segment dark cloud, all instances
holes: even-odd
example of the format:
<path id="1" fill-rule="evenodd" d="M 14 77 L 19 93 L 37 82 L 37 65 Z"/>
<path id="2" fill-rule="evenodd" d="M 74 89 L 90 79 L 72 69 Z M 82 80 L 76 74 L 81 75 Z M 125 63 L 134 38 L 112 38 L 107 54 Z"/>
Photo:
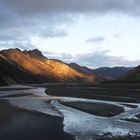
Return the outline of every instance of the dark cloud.
<path id="1" fill-rule="evenodd" d="M 0 0 L 2 1 L 11 8 L 11 9 L 17 13 L 30 16 L 31 15 L 35 13 L 35 14 L 37 13 L 38 14 L 44 12 L 50 13 L 59 12 L 81 12 L 79 13 L 86 12 L 90 12 L 92 11 L 97 13 L 116 12 L 121 12 L 130 13 L 139 14 L 140 10 L 139 11 L 140 5 L 140 1 L 138 0 Z"/>
<path id="2" fill-rule="evenodd" d="M 1 42 L 18 41 L 27 40 L 30 34 L 25 32 L 25 31 L 21 29 L 19 30 L 14 28 L 12 29 L 11 27 L 10 29 L 6 29 L 1 31 L 0 34 L 0 40 Z"/>
<path id="3" fill-rule="evenodd" d="M 18 17 L 16 13 L 12 11 L 11 10 L 3 1 L 0 1 L 0 12 L 1 10 L 0 15 L 0 27 L 2 27 L 2 28 L 6 26 L 7 27 L 9 27 L 10 24 L 10 26 L 15 24 L 15 19 L 17 23 L 18 22 L 17 17 Z"/>
<path id="4" fill-rule="evenodd" d="M 23 31 L 20 35 L 25 36 L 34 35 L 38 33 L 48 37 L 65 36 L 67 33 L 64 31 L 59 31 L 49 30 L 55 26 L 59 26 L 59 24 L 65 24 L 66 22 L 70 22 L 74 18 L 73 14 L 78 14 L 93 13 L 99 15 L 103 15 L 109 13 L 123 13 L 131 15 L 139 15 L 140 13 L 140 1 L 138 0 L 0 0 L 0 29 L 2 33 L 4 29 L 8 29 L 10 33 L 7 33 L 7 37 L 7 38 L 11 37 L 8 35 L 11 34 L 11 30 L 13 30 L 13 28 L 19 29 Z M 45 26 L 48 28 L 44 31 L 40 30 L 41 26 Z M 16 36 L 14 31 L 12 36 Z M 5 37 L 1 37 L 0 40 Z M 97 39 L 97 41 L 99 40 L 101 39 Z"/>
<path id="5" fill-rule="evenodd" d="M 0 10 L 1 8 L 0 17 L 0 26 L 6 26 L 6 27 L 10 25 L 13 26 L 24 26 L 29 25 L 28 22 L 31 25 L 37 24 L 43 20 L 41 19 L 48 21 L 52 19 L 56 21 L 60 21 L 67 20 L 66 17 L 70 16 L 73 13 L 78 13 L 82 14 L 87 13 L 94 13 L 100 15 L 108 13 L 123 13 L 131 15 L 139 15 L 140 13 L 140 1 L 138 0 L 1 0 L 0 3 Z"/>
<path id="6" fill-rule="evenodd" d="M 92 37 L 94 38 L 90 38 L 85 41 L 88 43 L 99 43 L 105 40 L 105 38 L 103 37 Z"/>

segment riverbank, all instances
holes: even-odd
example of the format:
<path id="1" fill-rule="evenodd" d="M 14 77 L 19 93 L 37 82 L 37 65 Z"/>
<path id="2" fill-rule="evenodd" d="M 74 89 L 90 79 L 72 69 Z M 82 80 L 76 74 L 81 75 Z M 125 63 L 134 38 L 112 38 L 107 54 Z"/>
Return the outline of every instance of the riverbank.
<path id="1" fill-rule="evenodd" d="M 71 97 L 76 97 L 81 98 L 92 99 L 105 100 L 110 101 L 127 102 L 140 103 L 140 84 L 131 84 L 133 85 L 127 84 L 120 84 L 116 83 L 118 84 L 103 84 L 85 85 L 78 85 L 62 84 L 52 85 L 54 84 L 47 85 L 43 85 L 43 87 L 47 88 L 46 91 L 47 94 L 53 96 Z"/>
<path id="2" fill-rule="evenodd" d="M 28 140 L 26 139 L 33 140 L 74 140 L 72 136 L 71 135 L 64 132 L 63 129 L 63 118 L 59 117 L 51 116 L 46 114 L 35 112 L 30 111 L 28 110 L 20 109 L 11 105 L 7 100 L 2 100 L 1 98 L 0 103 L 0 140 Z"/>

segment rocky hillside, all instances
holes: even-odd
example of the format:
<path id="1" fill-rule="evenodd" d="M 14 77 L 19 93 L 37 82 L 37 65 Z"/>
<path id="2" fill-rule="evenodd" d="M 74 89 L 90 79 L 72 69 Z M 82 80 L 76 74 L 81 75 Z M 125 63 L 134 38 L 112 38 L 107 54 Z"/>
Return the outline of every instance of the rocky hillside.
<path id="1" fill-rule="evenodd" d="M 140 66 L 137 67 L 131 70 L 119 79 L 121 80 L 119 81 L 123 82 L 136 83 L 140 83 Z"/>
<path id="2" fill-rule="evenodd" d="M 94 82 L 96 76 L 87 74 L 80 72 L 70 67 L 70 66 L 63 62 L 58 60 L 49 59 L 42 55 L 42 53 L 38 50 L 37 49 L 28 51 L 22 51 L 18 49 L 7 49 L 9 50 L 4 50 L 0 51 L 0 70 L 1 68 L 0 75 L 0 83 L 1 85 L 10 84 L 17 84 L 30 83 L 34 83 L 59 82 Z"/>
<path id="3" fill-rule="evenodd" d="M 76 70 L 80 72 L 83 72 L 89 74 L 93 74 L 93 69 L 91 69 L 85 66 L 81 66 L 75 63 L 70 63 L 69 66 Z"/>
<path id="4" fill-rule="evenodd" d="M 89 74 L 93 74 L 97 76 L 95 77 L 99 77 L 97 79 L 101 81 L 112 80 L 116 80 L 118 79 L 132 69 L 132 67 L 111 67 L 113 68 L 107 67 L 103 67 L 95 69 L 91 69 L 87 67 L 78 65 L 79 64 L 74 63 L 70 63 L 69 65 L 76 70 L 80 72 L 83 72 Z"/>
<path id="5" fill-rule="evenodd" d="M 108 67 L 100 67 L 102 68 L 95 69 L 93 72 L 93 74 L 103 77 L 106 79 L 111 80 L 117 80 L 118 79 L 132 69 L 132 67 L 110 67 L 112 68 Z"/>

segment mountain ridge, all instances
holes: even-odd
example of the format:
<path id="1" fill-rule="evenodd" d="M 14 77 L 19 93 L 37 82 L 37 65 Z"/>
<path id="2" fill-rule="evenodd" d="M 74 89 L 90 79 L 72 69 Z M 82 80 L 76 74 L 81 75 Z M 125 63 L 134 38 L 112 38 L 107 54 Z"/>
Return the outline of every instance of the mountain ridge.
<path id="1" fill-rule="evenodd" d="M 70 63 L 69 65 L 73 68 L 80 72 L 82 72 L 95 75 L 99 78 L 96 78 L 100 81 L 112 80 L 116 80 L 118 79 L 125 74 L 130 70 L 134 68 L 132 67 L 102 67 L 94 69 L 91 69 L 85 66 L 81 66 L 75 63 Z"/>
<path id="2" fill-rule="evenodd" d="M 28 50 L 20 51 L 22 50 L 15 48 L 17 49 L 9 49 L 0 51 L 0 58 L 1 64 L 0 68 L 3 72 L 5 68 L 6 69 L 5 74 L 6 75 L 7 75 L 9 79 L 8 82 L 7 81 L 4 77 L 4 75 L 0 77 L 2 79 L 6 82 L 9 84 L 11 80 L 12 85 L 14 83 L 19 83 L 18 79 L 17 81 L 15 76 L 10 76 L 11 70 L 14 74 L 19 73 L 21 73 L 18 75 L 19 79 L 20 79 L 20 76 L 19 75 L 22 75 L 23 73 L 22 80 L 21 78 L 20 83 L 30 83 L 30 81 L 32 81 L 31 83 L 35 83 L 60 82 L 94 82 L 95 80 L 95 76 L 93 75 L 88 75 L 85 73 L 81 73 L 72 68 L 66 63 L 62 62 L 63 61 L 53 59 L 49 59 L 43 55 L 40 51 L 36 49 L 27 51 Z M 24 77 L 28 77 L 27 75 L 29 75 L 29 81 L 27 80 L 27 82 L 24 78 Z M 35 79 L 36 80 L 30 80 L 30 77 L 34 77 Z M 7 70 L 4 66 L 5 65 L 7 65 Z"/>
<path id="3" fill-rule="evenodd" d="M 29 50 L 23 50 L 23 51 L 17 48 L 13 48 L 11 49 L 1 50 L 0 53 L 0 85 L 21 84 L 31 84 L 52 83 L 92 83 L 105 81 L 112 80 L 118 80 L 118 78 L 120 82 L 131 82 L 131 80 L 128 80 L 130 76 L 130 75 L 134 75 L 138 71 L 138 75 L 136 75 L 135 78 L 139 75 L 140 71 L 140 66 L 137 67 L 133 69 L 132 67 L 103 67 L 95 69 L 91 69 L 85 66 L 81 66 L 75 63 L 72 63 L 68 64 L 60 60 L 54 59 L 50 59 L 43 55 L 42 52 L 37 49 Z M 130 79 L 134 80 L 134 79 L 130 78 Z"/>

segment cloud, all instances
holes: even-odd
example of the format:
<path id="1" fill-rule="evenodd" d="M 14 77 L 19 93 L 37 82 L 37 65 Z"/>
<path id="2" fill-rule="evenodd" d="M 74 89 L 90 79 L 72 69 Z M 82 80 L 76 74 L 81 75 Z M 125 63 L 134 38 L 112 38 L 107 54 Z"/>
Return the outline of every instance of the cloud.
<path id="1" fill-rule="evenodd" d="M 31 44 L 30 39 L 33 36 L 39 36 L 45 38 L 63 37 L 69 35 L 65 29 L 58 29 L 59 25 L 64 25 L 68 23 L 73 22 L 74 17 L 78 15 L 85 14 L 89 15 L 93 18 L 92 14 L 99 16 L 103 16 L 106 14 L 112 14 L 116 13 L 134 16 L 140 16 L 140 0 L 0 0 L 0 10 L 1 8 L 0 15 L 0 48 L 4 48 L 17 47 L 24 49 L 33 48 L 37 48 Z M 97 66 L 125 65 L 138 64 L 138 61 L 136 60 L 132 62 L 129 60 L 123 57 L 110 56 L 106 51 L 97 51 L 97 52 L 81 55 L 80 55 L 75 58 L 67 54 L 55 54 L 59 58 L 67 61 L 71 61 L 74 59 L 79 63 L 83 65 Z M 89 39 L 85 42 L 102 42 L 104 39 L 104 37 L 94 37 Z"/>
<path id="2" fill-rule="evenodd" d="M 73 58 L 71 54 L 63 53 L 57 53 L 46 51 L 44 51 L 43 54 L 50 59 L 56 59 L 61 60 L 65 62 L 69 62 L 68 63 L 74 60 L 73 59 Z"/>
<path id="3" fill-rule="evenodd" d="M 99 43 L 105 40 L 105 38 L 103 37 L 92 37 L 94 38 L 90 38 L 85 41 L 88 43 Z"/>
<path id="4" fill-rule="evenodd" d="M 45 13 L 64 12 L 69 12 L 67 13 L 73 12 L 77 12 L 81 13 L 86 12 L 90 12 L 92 11 L 96 13 L 118 12 L 128 13 L 139 14 L 140 12 L 139 7 L 140 9 L 140 1 L 138 0 L 98 0 L 75 0 L 52 0 L 21 0 L 23 1 L 15 0 L 0 0 L 3 2 L 10 7 L 11 7 L 12 10 L 19 14 L 26 15 L 24 16 L 29 16 L 33 14 L 37 14 L 47 12 Z"/>
<path id="5" fill-rule="evenodd" d="M 0 50 L 10 48 L 18 48 L 24 50 L 34 49 L 37 48 L 37 47 L 33 45 L 30 41 L 31 40 L 24 40 L 22 41 L 7 41 L 3 42 L 5 41 L 0 41 Z"/>
<path id="6" fill-rule="evenodd" d="M 78 14 L 93 13 L 98 15 L 102 15 L 110 13 L 110 14 L 115 13 L 121 13 L 131 15 L 140 15 L 140 1 L 138 0 L 87 0 L 1 0 L 0 3 L 0 10 L 1 8 L 0 17 L 0 26 L 22 26 L 31 25 L 37 24 L 43 20 L 49 21 L 51 19 L 55 20 L 55 22 L 58 21 L 63 21 L 63 22 L 67 20 L 67 17 L 70 18 L 74 17 L 69 15 L 74 14 Z"/>
<path id="7" fill-rule="evenodd" d="M 108 52 L 110 52 L 106 50 L 104 51 L 97 51 L 93 52 L 80 55 L 77 55 L 74 59 L 75 61 L 81 65 L 92 67 L 101 67 L 105 66 L 103 67 L 108 66 L 106 67 L 113 66 L 135 66 L 139 65 L 140 59 L 140 58 L 138 59 L 131 59 L 130 57 L 120 56 L 114 56 L 108 55 Z"/>
<path id="8" fill-rule="evenodd" d="M 44 29 L 39 31 L 37 35 L 44 38 L 49 38 L 60 37 L 64 37 L 68 35 L 68 33 L 63 29 L 57 29 L 53 27 L 45 30 Z"/>
<path id="9" fill-rule="evenodd" d="M 110 52 L 107 50 L 102 50 L 98 51 L 97 49 L 97 51 L 89 53 L 81 54 L 74 56 L 71 55 L 66 53 L 59 53 L 47 52 L 43 52 L 43 54 L 47 57 L 51 59 L 51 58 L 54 59 L 58 59 L 68 63 L 76 63 L 81 65 L 82 66 L 87 66 L 92 68 L 105 67 L 122 66 L 130 67 L 133 66 L 138 66 L 140 61 L 140 57 L 124 56 L 113 56 L 112 54 L 112 56 L 108 54 Z"/>
<path id="10" fill-rule="evenodd" d="M 118 38 L 121 36 L 119 34 L 116 34 L 112 36 L 117 39 Z"/>
<path id="11" fill-rule="evenodd" d="M 14 32 L 15 29 L 20 30 L 20 36 L 25 37 L 28 35 L 28 38 L 33 35 L 39 34 L 40 35 L 46 37 L 62 37 L 67 35 L 67 32 L 63 30 L 56 30 L 54 27 L 67 23 L 72 22 L 74 17 L 78 14 L 86 14 L 93 13 L 97 15 L 102 15 L 110 13 L 110 14 L 115 13 L 121 13 L 129 15 L 139 15 L 140 13 L 140 1 L 138 0 L 85 0 L 0 0 L 0 10 L 1 8 L 0 17 L 0 27 L 1 33 L 5 32 L 5 30 L 9 30 L 9 33 L 7 32 L 7 38 L 9 38 L 9 34 L 10 34 L 12 29 L 13 31 L 13 36 L 17 36 L 19 37 L 16 32 Z M 101 41 L 102 39 L 100 38 L 96 38 L 92 40 L 95 41 Z M 44 31 L 40 29 L 45 26 L 45 31 Z M 4 41 L 6 37 L 1 37 L 0 39 L 4 39 Z"/>

